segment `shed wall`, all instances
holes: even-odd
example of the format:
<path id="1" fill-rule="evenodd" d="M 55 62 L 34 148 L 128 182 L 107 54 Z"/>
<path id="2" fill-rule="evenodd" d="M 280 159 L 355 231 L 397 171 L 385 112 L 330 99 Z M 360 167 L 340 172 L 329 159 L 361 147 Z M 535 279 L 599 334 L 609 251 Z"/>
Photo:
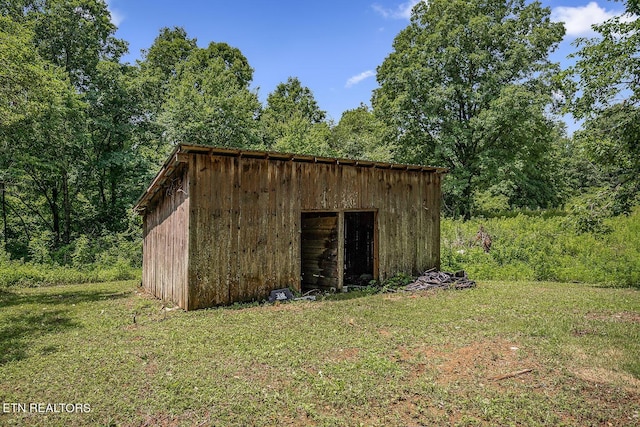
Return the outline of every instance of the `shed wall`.
<path id="1" fill-rule="evenodd" d="M 439 265 L 440 174 L 344 165 L 191 153 L 189 160 L 190 227 L 189 236 L 189 292 L 187 308 L 192 309 L 266 297 L 272 289 L 287 287 L 300 291 L 301 264 L 300 234 L 301 230 L 301 212 L 308 211 L 373 210 L 377 212 L 378 259 L 379 277 L 384 279 L 397 272 L 416 273 Z"/>
<path id="2" fill-rule="evenodd" d="M 159 298 L 177 303 L 181 307 L 187 307 L 188 302 L 187 291 L 188 252 L 189 207 L 190 201 L 188 195 L 188 175 L 184 172 L 177 175 L 164 190 L 163 197 L 159 198 L 158 204 L 145 215 L 144 220 L 142 283 L 144 288 Z"/>
<path id="3" fill-rule="evenodd" d="M 297 183 L 287 162 L 273 162 L 222 156 L 192 155 L 189 162 L 192 201 L 190 242 L 189 309 L 205 307 L 265 297 L 273 289 L 280 287 L 299 288 L 298 236 L 299 223 L 294 194 L 298 191 Z"/>

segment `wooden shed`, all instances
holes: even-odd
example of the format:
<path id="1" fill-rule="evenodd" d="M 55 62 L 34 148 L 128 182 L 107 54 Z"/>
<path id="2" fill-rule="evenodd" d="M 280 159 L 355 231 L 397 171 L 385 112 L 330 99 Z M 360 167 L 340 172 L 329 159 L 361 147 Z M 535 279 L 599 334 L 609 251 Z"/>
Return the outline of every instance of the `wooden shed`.
<path id="1" fill-rule="evenodd" d="M 439 265 L 441 178 L 446 169 L 438 168 L 258 151 L 252 151 L 183 144 L 177 146 L 138 203 L 136 209 L 144 218 L 143 264 L 142 281 L 144 287 L 158 298 L 172 301 L 187 310 L 267 298 L 272 290 L 287 287 L 297 291 L 315 288 L 341 290 L 350 284 L 361 284 L 373 279 L 383 280 L 399 272 L 414 274 Z"/>

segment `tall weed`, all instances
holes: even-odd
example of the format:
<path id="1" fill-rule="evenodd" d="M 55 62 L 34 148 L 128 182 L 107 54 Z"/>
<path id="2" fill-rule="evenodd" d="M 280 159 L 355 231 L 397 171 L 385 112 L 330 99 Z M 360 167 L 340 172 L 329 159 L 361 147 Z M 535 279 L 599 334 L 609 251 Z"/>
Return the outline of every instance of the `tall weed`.
<path id="1" fill-rule="evenodd" d="M 536 216 L 520 214 L 513 217 L 501 218 L 475 219 L 464 222 L 459 220 L 443 219 L 442 224 L 441 255 L 443 269 L 465 269 L 473 278 L 481 279 L 539 280 L 588 282 L 620 286 L 640 286 L 640 206 L 629 215 L 605 219 L 603 224 L 609 232 L 580 232 L 572 216 Z M 489 252 L 485 253 L 475 237 L 481 226 L 491 236 L 492 244 Z"/>
<path id="2" fill-rule="evenodd" d="M 0 247 L 0 287 L 22 286 L 27 287 L 96 282 L 135 279 L 140 277 L 141 253 L 141 245 L 140 240 L 127 240 L 116 234 L 116 236 L 91 240 L 85 236 L 81 236 L 70 245 L 61 248 L 54 252 L 49 250 L 45 244 L 35 240 L 31 246 L 33 254 L 39 255 L 28 261 L 11 259 L 7 253 Z"/>

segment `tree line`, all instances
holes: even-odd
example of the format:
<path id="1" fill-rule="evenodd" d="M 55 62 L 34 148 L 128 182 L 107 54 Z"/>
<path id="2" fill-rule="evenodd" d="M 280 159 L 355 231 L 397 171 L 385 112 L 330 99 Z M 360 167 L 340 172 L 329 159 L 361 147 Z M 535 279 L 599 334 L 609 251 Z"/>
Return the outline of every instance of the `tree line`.
<path id="1" fill-rule="evenodd" d="M 180 142 L 442 166 L 451 169 L 444 185 L 444 214 L 465 218 L 498 210 L 570 207 L 580 216 L 582 230 L 596 230 L 602 217 L 628 212 L 638 201 L 640 162 L 639 67 L 640 33 L 637 1 L 628 1 L 626 14 L 597 26 L 598 38 L 577 40 L 574 66 L 565 70 L 548 58 L 564 38 L 564 24 L 550 21 L 550 9 L 525 0 L 432 0 L 415 5 L 409 25 L 396 36 L 391 53 L 377 69 L 378 88 L 373 92 L 370 104 L 344 112 L 337 123 L 329 121 L 308 87 L 294 76 L 276 86 L 262 105 L 252 84 L 254 70 L 240 50 L 220 41 L 201 48 L 181 27 L 163 28 L 135 64 L 121 62 L 128 43 L 115 37 L 116 30 L 104 0 L 0 0 L 0 200 L 3 248 L 11 257 L 65 263 L 81 237 L 82 244 L 108 245 L 113 234 L 133 239 L 140 227 L 130 209 L 173 147 Z M 569 112 L 585 123 L 571 138 L 566 133 L 560 115 Z"/>

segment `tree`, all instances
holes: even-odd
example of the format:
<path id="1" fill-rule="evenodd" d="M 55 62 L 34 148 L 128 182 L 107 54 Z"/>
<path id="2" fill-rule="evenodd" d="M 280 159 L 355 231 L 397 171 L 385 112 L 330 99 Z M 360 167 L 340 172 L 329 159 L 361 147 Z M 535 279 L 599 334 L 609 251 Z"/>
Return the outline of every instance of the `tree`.
<path id="1" fill-rule="evenodd" d="M 245 58 L 239 50 L 222 43 L 211 43 L 207 49 L 195 49 L 189 55 L 187 60 L 179 66 L 176 76 L 172 80 L 167 101 L 160 121 L 165 127 L 168 140 L 173 144 L 183 142 L 234 147 L 248 147 L 258 143 L 257 117 L 260 107 L 257 95 L 248 88 L 253 71 Z"/>
<path id="2" fill-rule="evenodd" d="M 328 143 L 330 132 L 329 125 L 325 122 L 326 112 L 320 109 L 310 89 L 302 85 L 298 78 L 289 77 L 285 83 L 280 83 L 273 92 L 268 95 L 267 104 L 261 114 L 260 121 L 263 137 L 263 144 L 265 148 L 278 151 L 302 153 L 320 155 L 331 155 L 332 151 Z"/>
<path id="3" fill-rule="evenodd" d="M 150 70 L 152 74 L 159 75 L 162 81 L 168 84 L 171 78 L 176 75 L 178 66 L 187 59 L 190 53 L 197 48 L 197 40 L 189 38 L 183 27 L 172 27 L 174 28 L 163 27 L 149 49 L 142 52 L 143 58 L 140 65 L 143 70 Z"/>
<path id="4" fill-rule="evenodd" d="M 574 82 L 575 95 L 568 107 L 575 117 L 586 120 L 582 131 L 576 134 L 575 140 L 586 156 L 601 171 L 607 191 L 613 197 L 607 202 L 609 211 L 614 214 L 628 212 L 633 204 L 638 202 L 640 188 L 640 20 L 637 15 L 640 11 L 637 1 L 628 1 L 626 14 L 611 19 L 602 24 L 594 26 L 600 37 L 589 39 L 578 39 L 575 45 L 581 49 L 574 55 L 578 62 L 567 72 L 568 76 L 577 76 L 578 80 Z"/>
<path id="5" fill-rule="evenodd" d="M 397 143 L 397 160 L 448 166 L 451 173 L 445 188 L 445 202 L 453 214 L 469 218 L 472 212 L 474 192 L 487 187 L 482 177 L 495 175 L 498 166 L 514 162 L 519 154 L 528 150 L 532 141 L 542 142 L 554 126 L 546 113 L 553 100 L 553 86 L 551 78 L 559 66 L 550 62 L 547 55 L 558 46 L 564 34 L 563 24 L 550 22 L 550 10 L 535 2 L 528 4 L 523 0 L 490 0 L 469 2 L 462 0 L 432 0 L 418 3 L 413 10 L 410 25 L 394 39 L 394 50 L 377 70 L 377 79 L 380 85 L 373 95 L 374 112 L 390 129 L 389 137 Z"/>
<path id="6" fill-rule="evenodd" d="M 36 95 L 45 93 L 47 84 L 50 80 L 51 76 L 47 69 L 47 64 L 37 53 L 33 47 L 33 32 L 26 27 L 5 16 L 0 16 L 0 65 L 0 124 L 4 130 L 16 123 L 36 115 L 44 106 L 43 99 Z"/>
<path id="7" fill-rule="evenodd" d="M 138 196 L 142 193 L 148 167 L 146 158 L 141 152 L 149 142 L 136 139 L 137 126 L 145 119 L 141 90 L 137 84 L 138 68 L 132 66 L 111 61 L 101 61 L 97 66 L 89 88 L 85 95 L 88 105 L 86 122 L 88 138 L 82 149 L 82 161 L 79 170 L 84 196 L 91 202 L 92 209 L 84 215 L 82 226 L 87 234 L 90 229 L 94 234 L 102 228 L 114 232 L 120 232 L 126 227 L 127 211 Z"/>
<path id="8" fill-rule="evenodd" d="M 180 27 L 169 28 L 163 27 L 150 48 L 142 52 L 143 59 L 139 62 L 140 76 L 147 106 L 151 113 L 158 113 L 166 99 L 171 81 L 177 75 L 177 71 L 181 64 L 185 62 L 192 51 L 197 49 L 196 40 L 188 38 L 186 31 Z"/>
<path id="9" fill-rule="evenodd" d="M 142 60 L 137 63 L 139 71 L 135 80 L 136 91 L 140 93 L 139 104 L 141 112 L 135 128 L 134 138 L 140 147 L 140 156 L 155 166 L 151 169 L 159 167 L 173 147 L 166 139 L 166 131 L 165 124 L 160 119 L 167 101 L 172 82 L 176 79 L 178 70 L 188 58 L 190 53 L 197 48 L 196 39 L 189 38 L 185 30 L 181 27 L 165 28 L 161 29 L 158 35 L 149 49 L 142 51 Z"/>
<path id="10" fill-rule="evenodd" d="M 112 60 L 117 62 L 127 49 L 126 42 L 114 37 L 116 27 L 111 21 L 111 17 L 105 2 L 101 0 L 47 0 L 42 3 L 44 7 L 31 10 L 27 8 L 27 15 L 38 15 L 34 20 L 35 24 L 36 43 L 41 54 L 44 58 L 64 69 L 68 74 L 73 85 L 81 91 L 85 89 L 96 71 L 98 63 L 102 60 Z"/>
<path id="11" fill-rule="evenodd" d="M 3 204 L 3 214 L 9 209 L 18 217 L 33 216 L 39 220 L 40 225 L 51 232 L 57 244 L 70 238 L 70 200 L 67 184 L 81 120 L 83 106 L 63 70 L 49 63 L 39 55 L 33 44 L 34 34 L 24 25 L 4 16 L 0 16 L 0 36 L 4 42 L 0 46 L 0 61 L 3 65 L 0 76 L 0 132 L 2 175 L 1 180 L 11 185 L 9 192 L 11 199 Z M 27 223 L 22 218 L 25 239 L 30 237 Z"/>
<path id="12" fill-rule="evenodd" d="M 393 146 L 384 142 L 384 126 L 366 105 L 362 105 L 357 108 L 350 110 L 344 112 L 339 122 L 332 130 L 332 145 L 338 156 L 341 157 L 379 161 L 391 161 L 393 156 Z"/>
<path id="13" fill-rule="evenodd" d="M 87 198 L 102 181 L 96 177 L 120 174 L 120 179 L 111 179 L 118 187 L 126 182 L 127 171 L 113 169 L 113 158 L 106 163 L 104 153 L 114 151 L 113 141 L 121 137 L 114 126 L 107 132 L 96 131 L 106 129 L 106 110 L 112 123 L 126 124 L 131 118 L 126 110 L 115 111 L 119 106 L 112 102 L 111 78 L 115 78 L 116 85 L 120 82 L 113 70 L 119 67 L 118 60 L 126 50 L 126 43 L 114 37 L 116 30 L 104 0 L 11 0 L 0 5 L 5 20 L 9 19 L 23 29 L 30 29 L 24 50 L 28 56 L 13 56 L 7 63 L 19 66 L 22 59 L 27 58 L 44 71 L 49 81 L 42 85 L 43 79 L 26 80 L 21 90 L 31 101 L 40 100 L 38 113 L 20 120 L 4 132 L 12 161 L 11 174 L 15 184 L 12 197 L 31 217 L 39 219 L 39 227 L 24 233 L 36 238 L 39 234 L 50 233 L 53 250 L 69 243 L 82 226 L 92 222 L 93 212 L 102 210 L 100 206 L 88 206 Z M 117 218 L 110 217 L 104 224 L 108 226 L 119 223 Z M 12 211 L 17 217 L 23 217 L 17 208 Z"/>

